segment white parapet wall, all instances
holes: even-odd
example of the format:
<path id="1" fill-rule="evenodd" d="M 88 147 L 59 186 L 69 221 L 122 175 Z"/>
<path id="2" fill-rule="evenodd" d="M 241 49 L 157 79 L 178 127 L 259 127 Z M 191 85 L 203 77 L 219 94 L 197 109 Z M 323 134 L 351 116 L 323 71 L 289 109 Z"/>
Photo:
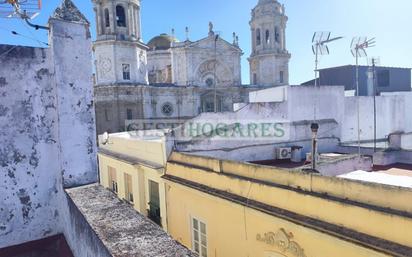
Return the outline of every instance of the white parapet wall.
<path id="1" fill-rule="evenodd" d="M 287 101 L 288 86 L 283 86 L 281 87 L 274 87 L 266 89 L 255 91 L 249 93 L 249 102 L 252 103 L 259 103 L 278 102 L 282 102 Z"/>
<path id="2" fill-rule="evenodd" d="M 376 125 L 377 139 L 385 139 L 391 134 L 397 132 L 402 132 L 407 133 L 412 132 L 412 116 L 410 112 L 412 109 L 412 94 L 408 93 L 398 93 L 396 94 L 384 94 L 386 95 L 376 97 Z M 344 142 L 356 141 L 358 136 L 358 116 L 357 111 L 358 101 L 356 97 L 345 97 L 344 112 L 344 119 L 342 125 L 342 135 L 341 140 Z M 360 97 L 359 100 L 360 134 L 361 140 L 374 140 L 374 101 L 373 97 Z"/>

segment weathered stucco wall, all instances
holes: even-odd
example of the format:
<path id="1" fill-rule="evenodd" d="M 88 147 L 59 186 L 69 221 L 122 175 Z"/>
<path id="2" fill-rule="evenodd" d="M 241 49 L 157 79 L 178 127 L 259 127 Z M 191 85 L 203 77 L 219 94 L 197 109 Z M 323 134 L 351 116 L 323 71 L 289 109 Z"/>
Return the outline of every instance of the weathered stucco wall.
<path id="1" fill-rule="evenodd" d="M 91 40 L 88 24 L 71 23 L 55 19 L 51 19 L 51 51 L 52 55 L 51 64 L 55 70 L 55 75 L 54 80 L 56 84 L 59 117 L 58 124 L 61 158 L 62 171 L 64 180 L 64 187 L 70 187 L 96 182 L 97 180 L 96 138 L 92 78 L 92 69 Z"/>
<path id="2" fill-rule="evenodd" d="M 0 248 L 11 245 L 48 236 L 57 233 L 59 209 L 58 204 L 58 194 L 62 193 L 59 159 L 59 139 L 57 127 L 58 117 L 56 87 L 52 81 L 53 71 L 49 63 L 49 49 L 44 49 L 25 47 L 17 47 L 0 58 L 0 139 L 1 143 L 0 148 Z M 0 46 L 0 52 L 5 52 L 13 46 Z"/>
<path id="3" fill-rule="evenodd" d="M 412 94 L 406 93 L 399 93 L 397 94 L 387 95 L 376 97 L 377 129 L 377 138 L 382 139 L 387 138 L 391 133 L 398 132 L 412 132 L 412 115 L 409 113 L 412 108 Z M 344 119 L 342 125 L 342 135 L 341 139 L 343 142 L 348 141 L 357 141 L 357 101 L 355 97 L 346 97 L 344 107 Z M 360 118 L 361 140 L 372 140 L 374 136 L 374 108 L 373 97 L 360 97 Z"/>
<path id="4" fill-rule="evenodd" d="M 50 21 L 50 49 L 44 49 L 25 47 L 0 46 L 1 53 L 11 50 L 0 58 L 0 132 L 0 213 L 0 248 L 42 238 L 61 233 L 68 229 L 63 222 L 68 216 L 68 208 L 63 189 L 63 177 L 65 186 L 74 186 L 95 182 L 97 178 L 94 108 L 92 100 L 91 61 L 91 46 L 88 25 L 78 19 L 81 15 L 69 0 L 65 0 Z M 69 241 L 71 248 L 76 246 Z"/>

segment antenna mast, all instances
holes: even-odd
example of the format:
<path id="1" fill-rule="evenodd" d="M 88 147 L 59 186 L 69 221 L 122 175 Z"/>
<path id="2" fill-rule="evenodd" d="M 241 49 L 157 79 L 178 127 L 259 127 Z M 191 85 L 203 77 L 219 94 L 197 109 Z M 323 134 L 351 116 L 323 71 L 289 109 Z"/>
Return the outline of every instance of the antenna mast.
<path id="1" fill-rule="evenodd" d="M 342 39 L 344 37 L 339 37 L 331 38 L 331 32 L 317 32 L 313 34 L 312 43 L 312 50 L 315 57 L 315 89 L 319 89 L 318 86 L 318 73 L 319 55 L 329 55 L 330 51 L 327 45 L 332 42 Z M 316 97 L 314 105 L 314 121 L 311 125 L 312 135 L 312 170 L 316 170 L 317 154 L 318 153 L 317 148 L 317 137 L 319 126 L 316 121 L 317 119 L 317 103 L 319 99 L 318 95 L 319 91 L 316 92 Z"/>
<path id="2" fill-rule="evenodd" d="M 366 37 L 356 37 L 352 39 L 351 48 L 351 52 L 354 57 L 355 57 L 356 61 L 356 86 L 357 108 L 357 124 L 358 130 L 357 128 L 358 138 L 358 154 L 359 160 L 360 162 L 361 154 L 361 139 L 360 116 L 360 102 L 359 95 L 360 97 L 359 86 L 359 57 L 366 57 L 367 55 L 366 49 L 370 48 L 375 46 L 376 43 L 375 38 L 369 39 Z"/>

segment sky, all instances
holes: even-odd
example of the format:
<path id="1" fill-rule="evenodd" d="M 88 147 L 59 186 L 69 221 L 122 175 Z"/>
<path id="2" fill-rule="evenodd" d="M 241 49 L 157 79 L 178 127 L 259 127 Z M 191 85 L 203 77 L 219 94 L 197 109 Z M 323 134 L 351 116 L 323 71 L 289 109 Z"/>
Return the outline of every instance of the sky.
<path id="1" fill-rule="evenodd" d="M 320 68 L 354 64 L 355 61 L 350 52 L 351 39 L 356 36 L 376 37 L 377 46 L 368 51 L 369 57 L 379 57 L 381 66 L 406 67 L 412 67 L 412 0 L 406 0 L 290 0 L 278 0 L 286 6 L 286 13 L 289 18 L 286 34 L 286 41 L 288 50 L 292 55 L 289 68 L 290 78 L 290 84 L 300 84 L 314 78 L 314 58 L 311 48 L 312 34 L 317 31 L 331 31 L 333 36 L 341 36 L 345 38 L 330 45 L 331 54 L 320 58 Z M 184 27 L 189 26 L 191 40 L 196 40 L 207 36 L 209 20 L 213 22 L 215 31 L 220 32 L 222 37 L 232 43 L 232 32 L 239 34 L 240 46 L 244 53 L 242 60 L 242 84 L 249 84 L 249 67 L 247 59 L 251 50 L 251 40 L 249 23 L 251 10 L 259 0 L 142 0 L 142 35 L 145 43 L 158 34 L 171 32 L 174 27 L 177 36 L 181 41 L 185 39 Z M 43 31 L 36 31 L 27 27 L 21 20 L 13 19 L 0 19 L 0 44 L 12 44 L 36 46 L 43 45 L 37 41 L 47 42 L 47 33 Z M 39 16 L 34 19 L 34 23 L 45 24 L 60 0 L 43 0 L 43 8 Z M 72 0 L 91 22 L 93 37 L 95 33 L 94 15 L 91 0 Z M 9 30 L 13 30 L 24 36 L 12 35 Z M 359 62 L 366 65 L 369 59 L 363 58 Z"/>

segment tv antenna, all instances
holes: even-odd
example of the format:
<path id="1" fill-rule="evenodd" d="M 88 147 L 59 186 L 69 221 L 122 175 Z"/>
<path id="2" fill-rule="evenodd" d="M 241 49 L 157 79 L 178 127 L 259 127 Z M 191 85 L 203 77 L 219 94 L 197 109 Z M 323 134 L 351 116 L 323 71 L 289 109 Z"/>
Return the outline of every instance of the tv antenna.
<path id="1" fill-rule="evenodd" d="M 38 16 L 40 11 L 42 7 L 42 3 L 41 0 L 0 0 L 0 18 L 16 18 L 23 19 L 30 26 L 36 29 L 36 30 L 41 29 L 49 30 L 49 28 L 45 26 L 37 25 L 32 23 L 31 20 Z"/>
<path id="2" fill-rule="evenodd" d="M 376 43 L 375 38 L 368 39 L 367 37 L 355 37 L 352 39 L 351 46 L 351 52 L 354 57 L 355 57 L 356 61 L 356 85 L 357 107 L 357 115 L 358 137 L 358 150 L 359 160 L 360 162 L 361 152 L 361 141 L 360 116 L 360 102 L 359 95 L 360 97 L 359 86 L 359 58 L 363 57 L 367 57 L 367 49 L 375 46 Z"/>
<path id="3" fill-rule="evenodd" d="M 331 38 L 331 32 L 315 32 L 312 39 L 312 49 L 313 53 L 315 56 L 315 86 L 319 85 L 318 84 L 317 81 L 318 73 L 319 55 L 329 55 L 330 52 L 328 46 L 329 43 L 342 39 L 344 37 L 339 37 Z"/>

